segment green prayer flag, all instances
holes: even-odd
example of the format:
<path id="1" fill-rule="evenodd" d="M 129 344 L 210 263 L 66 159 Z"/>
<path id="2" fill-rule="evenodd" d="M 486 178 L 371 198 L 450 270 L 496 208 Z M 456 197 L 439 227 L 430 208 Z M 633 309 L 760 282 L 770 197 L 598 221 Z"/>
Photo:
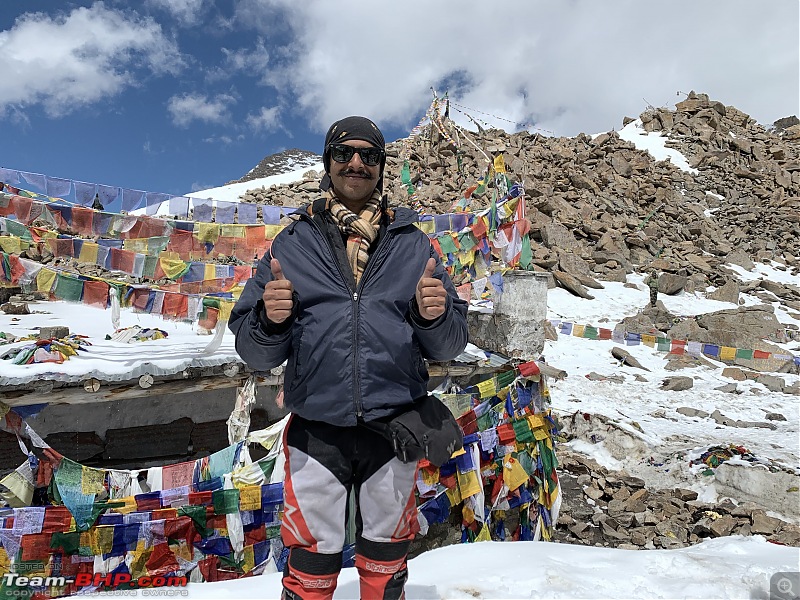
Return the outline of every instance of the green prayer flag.
<path id="1" fill-rule="evenodd" d="M 64 300 L 72 302 L 80 302 L 83 292 L 83 281 L 79 279 L 58 273 L 54 292 L 55 296 Z"/>
<path id="2" fill-rule="evenodd" d="M 656 340 L 657 346 L 657 350 L 666 352 L 670 351 L 671 347 L 670 340 L 667 338 L 661 337 L 657 337 Z"/>
<path id="3" fill-rule="evenodd" d="M 165 250 L 170 240 L 170 236 L 156 236 L 148 238 L 147 247 L 148 255 L 157 255 Z"/>
<path id="4" fill-rule="evenodd" d="M 597 328 L 593 326 L 587 325 L 584 330 L 584 335 L 583 337 L 588 339 L 597 340 L 599 335 L 599 332 Z"/>
<path id="5" fill-rule="evenodd" d="M 530 243 L 530 239 L 528 235 L 524 235 L 522 238 L 522 248 L 520 256 L 520 260 L 519 264 L 523 269 L 528 270 L 532 263 L 532 251 Z"/>
<path id="6" fill-rule="evenodd" d="M 752 360 L 753 358 L 754 350 L 750 349 L 736 348 L 735 359 L 741 359 Z"/>
<path id="7" fill-rule="evenodd" d="M 498 389 L 501 389 L 511 384 L 516 378 L 516 371 L 512 370 L 500 373 L 496 376 L 497 386 Z"/>
<path id="8" fill-rule="evenodd" d="M 467 231 L 459 235 L 458 240 L 459 245 L 462 252 L 467 252 L 473 248 L 477 245 L 477 241 L 471 231 Z"/>
<path id="9" fill-rule="evenodd" d="M 77 554 L 81 544 L 81 535 L 79 531 L 74 531 L 70 533 L 63 533 L 57 530 L 50 539 L 50 547 L 54 550 L 60 550 L 65 554 Z"/>
<path id="10" fill-rule="evenodd" d="M 159 256 L 154 256 L 147 255 L 144 257 L 143 276 L 154 280 L 155 276 L 156 267 L 159 261 Z"/>
<path id="11" fill-rule="evenodd" d="M 188 516 L 193 522 L 197 531 L 204 539 L 213 533 L 213 530 L 207 529 L 206 509 L 205 505 L 184 505 L 186 506 L 179 507 L 177 512 L 178 516 Z"/>
<path id="12" fill-rule="evenodd" d="M 534 476 L 536 471 L 536 462 L 532 458 L 528 452 L 524 451 L 518 453 L 517 458 L 521 465 L 525 471 L 529 476 Z"/>
<path id="13" fill-rule="evenodd" d="M 436 238 L 440 245 L 442 252 L 446 254 L 456 253 L 458 250 L 450 234 L 444 234 Z"/>
<path id="14" fill-rule="evenodd" d="M 239 489 L 225 489 L 223 490 L 216 490 L 212 492 L 212 498 L 215 514 L 219 515 L 224 514 L 233 514 L 239 511 Z"/>
<path id="15" fill-rule="evenodd" d="M 269 481 L 273 471 L 276 462 L 276 458 L 274 457 L 268 460 L 265 458 L 258 461 L 259 466 L 264 474 L 266 480 Z"/>
<path id="16" fill-rule="evenodd" d="M 495 426 L 498 421 L 496 412 L 491 410 L 487 410 L 486 412 L 477 418 L 477 426 L 480 431 L 485 431 Z"/>
<path id="17" fill-rule="evenodd" d="M 202 303 L 204 307 L 210 307 L 220 309 L 220 300 L 218 297 L 206 296 L 203 299 Z"/>
<path id="18" fill-rule="evenodd" d="M 6 228 L 8 232 L 11 236 L 17 237 L 27 241 L 33 241 L 32 235 L 27 227 L 23 224 L 19 222 L 10 219 L 6 219 Z"/>
<path id="19" fill-rule="evenodd" d="M 525 443 L 530 443 L 536 441 L 529 424 L 526 418 L 519 419 L 516 419 L 511 422 L 515 433 L 515 437 L 518 442 Z"/>

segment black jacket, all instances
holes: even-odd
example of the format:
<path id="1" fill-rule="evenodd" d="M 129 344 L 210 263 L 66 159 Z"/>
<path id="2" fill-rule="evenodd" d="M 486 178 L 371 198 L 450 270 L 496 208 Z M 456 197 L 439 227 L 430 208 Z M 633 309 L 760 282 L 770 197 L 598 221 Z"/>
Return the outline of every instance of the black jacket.
<path id="1" fill-rule="evenodd" d="M 466 302 L 460 299 L 426 234 L 416 227 L 417 214 L 408 208 L 397 208 L 394 221 L 384 227 L 357 289 L 349 265 L 342 265 L 320 214 L 312 218 L 305 214 L 281 232 L 260 261 L 255 276 L 249 280 L 230 317 L 229 327 L 236 336 L 236 351 L 253 370 L 266 371 L 287 361 L 284 382 L 284 396 L 287 409 L 305 418 L 342 426 L 355 425 L 358 417 L 369 420 L 391 415 L 400 407 L 427 393 L 428 374 L 423 358 L 439 361 L 454 359 L 467 346 Z M 282 327 L 267 322 L 262 297 L 265 284 L 272 279 L 270 263 L 272 257 L 279 259 L 285 277 L 292 282 L 295 293 L 294 320 Z M 415 302 L 415 288 L 430 257 L 437 259 L 434 277 L 442 280 L 448 293 L 446 313 L 431 323 L 420 319 Z"/>

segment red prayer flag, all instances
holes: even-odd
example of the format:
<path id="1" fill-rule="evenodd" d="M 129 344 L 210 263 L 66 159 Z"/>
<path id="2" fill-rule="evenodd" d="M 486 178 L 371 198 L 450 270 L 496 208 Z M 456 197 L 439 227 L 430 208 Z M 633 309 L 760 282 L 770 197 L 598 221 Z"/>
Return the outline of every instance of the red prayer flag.
<path id="1" fill-rule="evenodd" d="M 488 230 L 487 229 L 485 222 L 482 217 L 476 217 L 475 221 L 471 228 L 473 235 L 478 239 L 485 237 Z"/>
<path id="2" fill-rule="evenodd" d="M 25 223 L 29 222 L 31 210 L 33 203 L 33 199 L 19 196 L 12 196 L 12 202 L 14 206 L 14 211 L 15 215 L 20 222 Z"/>
<path id="3" fill-rule="evenodd" d="M 93 233 L 92 224 L 95 211 L 89 208 L 75 206 L 72 211 L 72 231 L 78 234 L 91 236 Z"/>
<path id="4" fill-rule="evenodd" d="M 110 248 L 111 258 L 111 269 L 121 271 L 128 274 L 132 274 L 134 269 L 135 261 L 135 253 L 131 251 L 117 248 Z"/>
<path id="5" fill-rule="evenodd" d="M 63 532 L 69 530 L 72 515 L 66 507 L 62 506 L 46 506 L 45 513 L 42 529 L 43 533 Z"/>
<path id="6" fill-rule="evenodd" d="M 538 366 L 534 360 L 529 362 L 518 364 L 518 370 L 522 376 L 527 377 L 540 374 L 540 370 Z"/>
<path id="7" fill-rule="evenodd" d="M 771 357 L 771 353 L 769 352 L 758 350 L 754 350 L 753 354 L 753 358 L 756 359 L 768 359 Z"/>
<path id="8" fill-rule="evenodd" d="M 150 556 L 146 562 L 146 567 L 150 576 L 165 575 L 168 573 L 179 571 L 180 566 L 174 554 L 169 548 L 168 543 L 161 543 L 155 545 Z"/>
<path id="9" fill-rule="evenodd" d="M 212 495 L 212 491 L 206 491 L 204 492 L 189 492 L 189 505 L 213 505 Z"/>
<path id="10" fill-rule="evenodd" d="M 84 285 L 83 302 L 88 305 L 89 305 L 104 309 L 108 307 L 109 289 L 109 285 L 102 281 L 85 280 Z"/>

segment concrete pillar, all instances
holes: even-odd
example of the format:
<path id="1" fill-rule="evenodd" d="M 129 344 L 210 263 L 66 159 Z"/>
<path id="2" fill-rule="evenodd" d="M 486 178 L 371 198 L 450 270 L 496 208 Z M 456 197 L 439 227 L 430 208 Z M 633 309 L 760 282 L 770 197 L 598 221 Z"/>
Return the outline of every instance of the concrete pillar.
<path id="1" fill-rule="evenodd" d="M 504 292 L 494 301 L 494 314 L 486 314 L 470 311 L 468 318 L 470 337 L 470 342 L 484 349 L 510 357 L 528 360 L 540 356 L 544 347 L 545 336 L 542 323 L 547 315 L 547 295 L 549 274 L 527 271 L 511 271 L 503 276 Z"/>

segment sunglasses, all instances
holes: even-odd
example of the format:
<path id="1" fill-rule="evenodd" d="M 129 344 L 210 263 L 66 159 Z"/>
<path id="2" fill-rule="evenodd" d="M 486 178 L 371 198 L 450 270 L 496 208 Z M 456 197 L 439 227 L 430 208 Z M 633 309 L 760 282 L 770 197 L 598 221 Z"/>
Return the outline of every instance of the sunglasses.
<path id="1" fill-rule="evenodd" d="M 379 165 L 385 154 L 383 149 L 374 147 L 360 148 L 344 144 L 330 144 L 328 147 L 331 159 L 338 163 L 349 163 L 355 153 L 358 153 L 363 164 L 369 166 L 375 166 Z"/>

